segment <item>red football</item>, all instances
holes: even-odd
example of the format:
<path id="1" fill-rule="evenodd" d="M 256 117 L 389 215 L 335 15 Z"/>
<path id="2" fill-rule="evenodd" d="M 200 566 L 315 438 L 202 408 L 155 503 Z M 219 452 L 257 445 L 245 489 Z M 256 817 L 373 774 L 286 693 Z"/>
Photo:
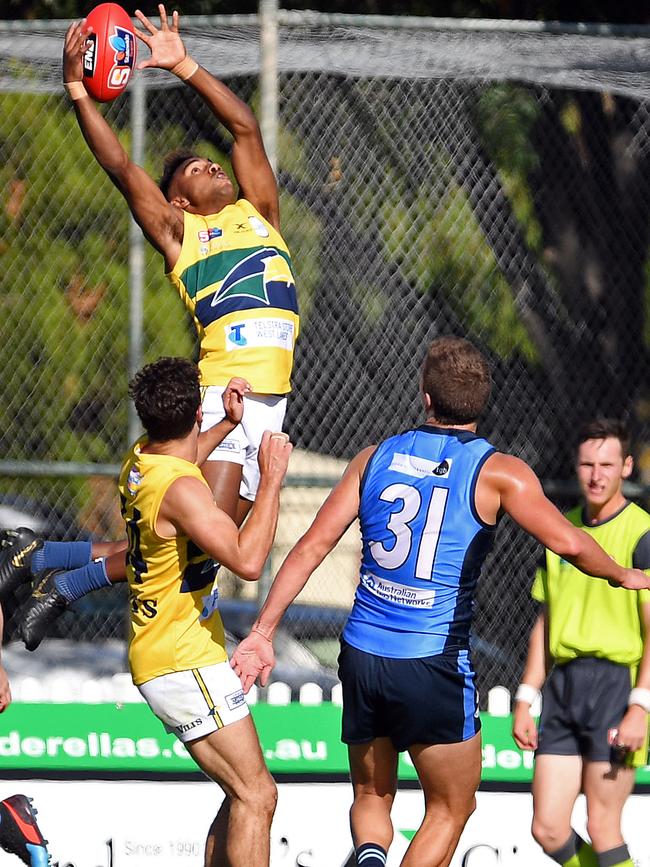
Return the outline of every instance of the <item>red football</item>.
<path id="1" fill-rule="evenodd" d="M 137 52 L 135 34 L 129 15 L 118 3 L 101 3 L 87 15 L 87 25 L 92 27 L 93 32 L 88 35 L 88 47 L 84 55 L 83 62 L 84 73 L 83 80 L 86 89 L 92 98 L 100 102 L 111 101 L 124 91 L 135 66 Z"/>

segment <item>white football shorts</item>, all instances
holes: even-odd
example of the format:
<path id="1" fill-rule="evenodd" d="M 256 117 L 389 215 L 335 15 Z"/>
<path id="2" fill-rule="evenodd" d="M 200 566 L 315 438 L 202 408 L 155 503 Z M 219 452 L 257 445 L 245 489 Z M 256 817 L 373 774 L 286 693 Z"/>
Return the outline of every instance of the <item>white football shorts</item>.
<path id="1" fill-rule="evenodd" d="M 242 421 L 220 444 L 209 456 L 208 460 L 236 463 L 242 466 L 242 480 L 240 486 L 240 496 L 245 499 L 254 501 L 259 486 L 260 474 L 257 460 L 259 447 L 264 431 L 281 432 L 286 410 L 287 400 L 286 395 L 270 395 L 252 394 L 244 397 L 244 409 Z M 225 414 L 221 397 L 226 387 L 218 386 L 207 386 L 202 389 L 202 399 L 203 419 L 201 431 L 208 430 L 224 418 Z"/>
<path id="2" fill-rule="evenodd" d="M 229 661 L 214 665 L 162 675 L 137 686 L 140 692 L 155 715 L 160 719 L 168 733 L 174 734 L 183 742 L 188 742 L 213 732 L 248 715 L 249 711 L 239 679 L 230 666 Z"/>

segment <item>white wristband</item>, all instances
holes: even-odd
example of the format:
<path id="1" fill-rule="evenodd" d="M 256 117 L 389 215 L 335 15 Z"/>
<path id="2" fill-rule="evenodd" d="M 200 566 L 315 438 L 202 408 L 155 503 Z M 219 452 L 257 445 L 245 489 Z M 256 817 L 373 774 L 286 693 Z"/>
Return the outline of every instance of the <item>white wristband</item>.
<path id="1" fill-rule="evenodd" d="M 628 701 L 628 705 L 637 705 L 644 709 L 646 713 L 650 713 L 650 689 L 635 687 L 630 692 Z"/>
<path id="2" fill-rule="evenodd" d="M 539 696 L 539 690 L 529 684 L 521 683 L 518 687 L 515 694 L 514 700 L 524 702 L 531 706 L 535 703 Z"/>

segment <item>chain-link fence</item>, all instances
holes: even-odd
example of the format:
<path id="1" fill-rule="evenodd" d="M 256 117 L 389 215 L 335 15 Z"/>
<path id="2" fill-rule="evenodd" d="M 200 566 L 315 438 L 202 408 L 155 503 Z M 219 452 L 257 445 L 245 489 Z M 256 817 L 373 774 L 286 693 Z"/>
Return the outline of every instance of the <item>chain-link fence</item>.
<path id="1" fill-rule="evenodd" d="M 419 420 L 418 373 L 426 342 L 443 333 L 463 334 L 484 347 L 492 359 L 496 386 L 491 409 L 481 429 L 495 444 L 528 460 L 545 480 L 571 478 L 571 438 L 578 422 L 598 412 L 624 416 L 633 424 L 644 473 L 650 436 L 648 325 L 650 198 L 650 38 L 643 32 L 613 36 L 525 32 L 474 32 L 457 24 L 424 20 L 372 27 L 368 21 L 284 13 L 280 17 L 278 162 L 283 228 L 295 262 L 302 321 L 287 427 L 298 447 L 285 497 L 274 566 L 306 525 L 347 459 L 362 447 Z M 134 278 L 128 210 L 87 150 L 57 80 L 64 23 L 46 28 L 15 23 L 0 31 L 0 280 L 2 287 L 0 518 L 4 524 L 36 522 L 54 536 L 119 537 L 121 528 L 110 470 L 127 446 L 127 373 Z M 539 551 L 506 521 L 480 584 L 475 622 L 476 660 L 482 687 L 517 682 L 533 613 L 528 593 Z M 231 141 L 194 94 L 160 72 L 144 74 L 144 110 L 132 111 L 134 84 L 106 113 L 128 149 L 135 126 L 144 131 L 144 166 L 157 177 L 164 153 L 182 144 L 227 164 Z M 258 107 L 258 28 L 254 19 L 189 19 L 183 23 L 190 52 L 254 106 Z M 142 360 L 196 351 L 193 330 L 155 252 L 145 247 Z M 339 609 L 349 605 L 355 587 L 357 539 L 351 531 L 342 552 L 319 569 L 303 600 L 325 608 L 295 631 L 331 659 Z M 64 622 L 60 631 L 83 638 L 124 634 L 124 598 L 109 590 L 83 602 Z M 53 461 L 96 465 L 87 472 L 63 476 Z M 226 595 L 243 596 L 240 583 L 224 580 Z"/>

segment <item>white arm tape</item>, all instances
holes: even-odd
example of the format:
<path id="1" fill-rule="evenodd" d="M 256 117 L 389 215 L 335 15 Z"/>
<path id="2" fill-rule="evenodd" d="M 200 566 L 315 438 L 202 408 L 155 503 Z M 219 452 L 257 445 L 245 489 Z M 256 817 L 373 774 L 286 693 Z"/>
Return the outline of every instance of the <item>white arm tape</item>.
<path id="1" fill-rule="evenodd" d="M 638 705 L 644 709 L 646 713 L 650 713 L 650 689 L 635 687 L 630 692 L 628 701 L 628 705 Z"/>
<path id="2" fill-rule="evenodd" d="M 518 687 L 515 694 L 514 700 L 524 702 L 532 706 L 536 701 L 539 696 L 539 690 L 529 684 L 521 683 Z"/>

